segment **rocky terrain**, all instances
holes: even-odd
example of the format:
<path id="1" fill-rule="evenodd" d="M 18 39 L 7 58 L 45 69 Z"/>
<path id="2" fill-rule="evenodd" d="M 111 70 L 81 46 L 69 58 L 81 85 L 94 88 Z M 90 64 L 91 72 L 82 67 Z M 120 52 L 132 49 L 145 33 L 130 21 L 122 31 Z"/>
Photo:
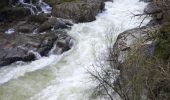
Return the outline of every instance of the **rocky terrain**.
<path id="1" fill-rule="evenodd" d="M 124 100 L 170 100 L 170 54 L 170 9 L 170 1 L 166 0 L 139 0 L 142 2 L 147 2 L 148 4 L 144 10 L 144 13 L 133 16 L 142 17 L 146 18 L 150 17 L 153 19 L 145 26 L 140 26 L 136 28 L 125 31 L 119 34 L 115 43 L 108 49 L 110 50 L 108 56 L 107 65 L 109 61 L 110 66 L 105 68 L 106 65 L 102 65 L 103 72 L 97 74 L 96 76 L 91 73 L 99 82 L 99 89 L 103 86 L 109 98 L 116 93 Z M 81 23 L 90 22 L 96 20 L 95 16 L 105 10 L 105 1 L 112 1 L 110 0 L 40 0 L 1 0 L 0 7 L 0 67 L 4 66 L 20 61 L 29 62 L 40 58 L 44 56 L 49 56 L 52 54 L 58 55 L 63 53 L 71 49 L 74 44 L 74 38 L 67 33 L 75 23 Z M 102 93 L 104 91 L 99 91 Z"/>
<path id="2" fill-rule="evenodd" d="M 104 2 L 109 0 L 45 0 L 45 3 L 39 0 L 35 1 L 36 0 L 26 0 L 22 2 L 18 0 L 2 0 L 0 6 L 0 43 L 0 66 L 7 65 L 17 61 L 31 61 L 37 59 L 42 56 L 47 56 L 51 54 L 60 54 L 70 49 L 73 44 L 73 39 L 67 34 L 67 30 L 69 30 L 74 23 L 85 22 L 89 22 L 95 20 L 96 15 L 104 10 Z M 52 11 L 49 11 L 50 7 L 46 5 L 48 4 L 52 7 Z"/>
<path id="3" fill-rule="evenodd" d="M 123 100 L 169 100 L 170 98 L 169 94 L 170 92 L 169 85 L 170 87 L 169 81 L 170 83 L 169 76 L 170 78 L 169 72 L 170 54 L 169 49 L 170 51 L 170 41 L 169 37 L 170 29 L 169 19 L 170 14 L 168 9 L 170 8 L 170 2 L 168 1 L 164 1 L 146 0 L 142 0 L 140 1 L 148 2 L 148 6 L 144 9 L 144 13 L 139 16 L 153 17 L 152 18 L 152 20 L 147 24 L 149 25 L 125 31 L 119 35 L 113 47 L 112 52 L 112 56 L 109 58 L 111 59 L 113 64 L 111 66 L 116 69 L 120 70 L 120 75 L 114 85 L 115 85 L 114 91 L 116 91 L 120 96 Z M 163 73 L 161 69 L 165 70 L 164 71 Z"/>

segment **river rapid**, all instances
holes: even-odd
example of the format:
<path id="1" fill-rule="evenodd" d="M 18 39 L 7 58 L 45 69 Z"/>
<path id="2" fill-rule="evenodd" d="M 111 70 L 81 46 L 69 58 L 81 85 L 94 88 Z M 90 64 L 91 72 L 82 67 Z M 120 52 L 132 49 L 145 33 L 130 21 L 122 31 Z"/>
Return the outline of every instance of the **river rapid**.
<path id="1" fill-rule="evenodd" d="M 143 13 L 146 3 L 142 2 L 139 2 L 139 0 L 114 0 L 114 2 L 106 2 L 105 11 L 97 15 L 95 21 L 87 23 L 74 24 L 71 30 L 68 30 L 68 34 L 74 39 L 74 46 L 70 51 L 66 52 L 61 55 L 52 55 L 48 57 L 43 57 L 38 60 L 34 61 L 30 63 L 23 63 L 13 64 L 9 66 L 6 66 L 0 69 L 0 100 L 99 100 L 99 98 L 94 98 L 92 95 L 97 84 L 96 82 L 91 81 L 90 76 L 86 71 L 92 69 L 92 65 L 95 63 L 97 58 L 103 56 L 104 52 L 106 52 L 107 48 L 107 38 L 111 31 L 112 37 L 115 41 L 119 33 L 120 33 L 126 30 L 134 28 L 139 26 L 143 18 L 133 17 L 132 13 L 137 14 Z M 143 24 L 144 25 L 150 20 L 146 19 Z"/>

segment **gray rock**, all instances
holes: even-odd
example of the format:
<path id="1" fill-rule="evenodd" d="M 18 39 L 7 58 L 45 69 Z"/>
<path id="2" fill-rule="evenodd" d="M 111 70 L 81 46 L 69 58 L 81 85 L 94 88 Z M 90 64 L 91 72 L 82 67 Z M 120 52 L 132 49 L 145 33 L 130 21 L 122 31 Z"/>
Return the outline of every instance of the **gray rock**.
<path id="1" fill-rule="evenodd" d="M 57 29 L 63 29 L 67 28 L 72 25 L 72 23 L 66 20 L 57 18 L 55 17 L 50 17 L 52 18 L 48 18 L 50 19 L 46 21 L 42 24 L 41 24 L 37 30 L 37 31 L 41 33 L 42 32 L 43 32 L 52 28 Z"/>
<path id="2" fill-rule="evenodd" d="M 59 48 L 55 48 L 55 51 L 61 50 L 61 54 L 62 53 L 70 49 L 71 48 L 69 43 L 67 41 L 68 39 L 66 38 L 70 38 L 71 40 L 71 37 L 67 35 L 67 33 L 63 31 L 51 31 L 47 30 L 49 31 L 45 33 L 47 34 L 26 34 L 18 32 L 11 34 L 0 33 L 0 66 L 8 65 L 17 61 L 32 61 L 36 59 L 36 57 L 35 53 L 37 53 L 42 56 L 48 56 L 49 52 L 50 52 L 54 45 L 55 45 Z"/>
<path id="3" fill-rule="evenodd" d="M 30 33 L 34 31 L 35 27 L 34 25 L 30 24 L 24 24 L 26 25 L 22 25 L 18 27 L 18 31 L 24 33 Z"/>
<path id="4" fill-rule="evenodd" d="M 40 24 L 48 20 L 48 16 L 44 14 L 39 14 L 41 15 L 31 15 L 27 18 L 27 22 L 30 23 L 40 23 Z"/>
<path id="5" fill-rule="evenodd" d="M 137 28 L 129 30 L 128 30 L 122 33 L 118 36 L 117 40 L 114 45 L 113 50 L 114 50 L 113 53 L 115 55 L 114 59 L 116 62 L 123 63 L 125 59 L 127 56 L 128 52 L 134 48 L 134 44 L 138 42 L 140 40 L 141 43 L 143 43 L 143 46 L 140 48 L 147 56 L 153 54 L 154 50 L 154 43 L 150 42 L 151 41 L 150 38 L 150 33 L 154 32 L 158 30 L 160 26 L 154 26 L 150 27 L 143 27 L 140 29 L 141 28 Z"/>
<path id="6" fill-rule="evenodd" d="M 151 4 L 150 2 L 144 10 L 145 13 L 148 14 L 155 14 L 163 12 L 162 11 L 162 9 L 154 3 L 152 2 Z"/>
<path id="7" fill-rule="evenodd" d="M 68 2 L 62 3 L 54 6 L 52 13 L 54 16 L 67 19 L 71 19 L 75 22 L 89 22 L 95 20 L 95 16 L 100 12 L 103 10 L 104 10 L 104 2 L 96 0 L 80 0 L 82 1 L 78 1 Z"/>

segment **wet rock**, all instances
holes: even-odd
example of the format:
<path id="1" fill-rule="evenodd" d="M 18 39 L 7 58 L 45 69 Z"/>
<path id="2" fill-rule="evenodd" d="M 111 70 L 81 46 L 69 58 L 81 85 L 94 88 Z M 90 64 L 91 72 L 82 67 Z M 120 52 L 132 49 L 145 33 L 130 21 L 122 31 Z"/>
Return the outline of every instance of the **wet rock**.
<path id="1" fill-rule="evenodd" d="M 148 26 L 152 27 L 151 26 L 159 25 L 161 22 L 162 21 L 158 20 L 152 19 L 147 25 Z"/>
<path id="2" fill-rule="evenodd" d="M 59 48 L 62 48 L 62 52 L 66 51 L 70 49 L 70 47 L 66 41 L 66 40 L 63 39 L 63 40 L 56 41 L 58 42 L 56 43 Z"/>
<path id="3" fill-rule="evenodd" d="M 148 2 L 152 2 L 154 0 L 141 0 L 139 1 Z"/>
<path id="4" fill-rule="evenodd" d="M 73 24 L 67 20 L 61 19 L 54 17 L 50 17 L 52 18 L 48 18 L 50 19 L 46 21 L 36 30 L 41 33 L 42 32 L 43 32 L 52 28 L 57 29 L 63 29 L 67 28 Z"/>
<path id="5" fill-rule="evenodd" d="M 46 32 L 46 34 L 25 34 L 18 32 L 14 32 L 16 33 L 10 34 L 0 33 L 0 43 L 1 41 L 0 48 L 0 66 L 2 66 L 10 64 L 17 61 L 32 61 L 36 59 L 36 56 L 34 52 L 38 53 L 41 56 L 48 56 L 49 54 L 49 53 L 54 46 L 55 45 L 58 47 L 53 50 L 57 51 L 60 49 L 62 54 L 65 51 L 69 50 L 71 48 L 69 44 L 70 43 L 64 42 L 61 43 L 61 40 L 66 41 L 68 37 L 69 38 L 71 39 L 71 37 L 69 37 L 63 30 L 61 31 Z M 63 45 L 59 45 L 56 43 L 59 43 Z"/>
<path id="6" fill-rule="evenodd" d="M 41 24 L 37 30 L 37 32 L 39 32 L 40 33 L 51 29 L 53 25 L 53 21 L 51 24 L 49 21 L 44 22 L 42 25 Z"/>

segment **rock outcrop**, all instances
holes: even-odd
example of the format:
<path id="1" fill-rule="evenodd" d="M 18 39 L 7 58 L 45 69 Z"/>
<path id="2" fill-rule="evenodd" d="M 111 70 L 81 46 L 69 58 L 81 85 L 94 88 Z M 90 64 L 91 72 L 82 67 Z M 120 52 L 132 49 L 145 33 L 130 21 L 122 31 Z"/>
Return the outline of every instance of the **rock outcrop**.
<path id="1" fill-rule="evenodd" d="M 128 54 L 128 52 L 134 49 L 134 45 L 138 43 L 138 42 L 142 43 L 142 47 L 140 48 L 142 52 L 143 51 L 146 55 L 152 55 L 154 52 L 154 41 L 152 41 L 151 37 L 150 37 L 152 33 L 153 33 L 159 30 L 159 24 L 158 26 L 154 26 L 150 27 L 145 26 L 141 28 L 137 28 L 129 30 L 126 31 L 122 33 L 118 36 L 117 40 L 114 45 L 113 48 L 113 54 L 115 55 L 114 58 L 115 62 L 117 62 L 117 64 L 122 63 L 123 63 Z"/>

